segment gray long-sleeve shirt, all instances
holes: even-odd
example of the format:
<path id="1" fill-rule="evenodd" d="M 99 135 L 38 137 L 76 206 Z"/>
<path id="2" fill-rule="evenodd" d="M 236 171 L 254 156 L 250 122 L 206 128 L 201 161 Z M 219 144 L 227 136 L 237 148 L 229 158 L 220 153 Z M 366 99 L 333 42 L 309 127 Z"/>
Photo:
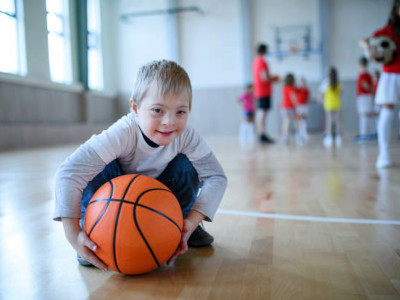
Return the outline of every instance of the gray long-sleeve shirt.
<path id="1" fill-rule="evenodd" d="M 81 146 L 61 164 L 56 174 L 55 196 L 56 200 L 54 220 L 59 220 L 63 217 L 80 218 L 82 192 L 89 182 L 104 169 L 106 165 L 117 158 L 125 174 L 141 174 L 156 178 L 161 174 L 171 160 L 179 153 L 185 154 L 189 159 L 198 173 L 202 186 L 201 192 L 192 209 L 198 211 L 206 216 L 206 220 L 212 220 L 221 201 L 227 184 L 227 179 L 221 166 L 210 149 L 194 129 L 188 126 L 180 136 L 167 146 L 151 147 L 146 142 L 135 119 L 134 114 L 130 113 L 119 120 L 101 134 L 92 136 L 88 141 Z"/>

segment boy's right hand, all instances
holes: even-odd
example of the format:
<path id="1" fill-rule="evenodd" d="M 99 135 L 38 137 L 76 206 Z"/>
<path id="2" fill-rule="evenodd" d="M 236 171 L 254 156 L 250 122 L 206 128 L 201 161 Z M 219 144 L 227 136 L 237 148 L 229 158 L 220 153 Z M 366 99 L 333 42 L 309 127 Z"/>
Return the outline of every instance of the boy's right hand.
<path id="1" fill-rule="evenodd" d="M 79 219 L 69 218 L 62 218 L 62 221 L 67 239 L 73 247 L 78 253 L 81 257 L 98 268 L 104 271 L 108 269 L 106 265 L 97 257 L 95 253 L 97 246 L 86 234 L 79 226 Z"/>

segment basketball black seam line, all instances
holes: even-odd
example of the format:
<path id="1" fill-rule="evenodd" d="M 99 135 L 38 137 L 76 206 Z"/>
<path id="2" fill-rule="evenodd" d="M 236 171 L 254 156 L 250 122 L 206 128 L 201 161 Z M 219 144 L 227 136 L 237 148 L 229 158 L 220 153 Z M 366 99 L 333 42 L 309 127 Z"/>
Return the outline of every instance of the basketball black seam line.
<path id="1" fill-rule="evenodd" d="M 138 221 L 136 215 L 136 211 L 137 205 L 134 205 L 133 208 L 133 216 L 136 227 L 146 245 L 149 251 L 157 265 L 158 268 L 160 265 L 160 264 L 151 247 L 145 237 L 138 223 Z M 141 193 L 137 198 L 136 203 L 138 203 L 142 196 L 146 193 L 153 190 L 158 190 L 156 189 L 150 189 Z"/>
<path id="2" fill-rule="evenodd" d="M 116 235 L 118 223 L 118 221 L 120 214 L 123 202 L 121 200 L 121 202 L 118 209 L 117 215 L 115 221 L 114 231 L 113 240 L 113 250 L 114 262 L 117 270 L 121 273 L 121 269 L 120 271 L 117 261 L 116 252 Z M 125 190 L 125 192 L 122 198 L 123 201 L 131 185 L 139 176 L 140 175 L 137 175 L 133 178 L 132 178 Z"/>
<path id="3" fill-rule="evenodd" d="M 135 224 L 142 238 L 156 263 L 159 268 L 160 264 L 151 247 L 145 237 L 138 224 L 138 222 L 136 216 L 136 209 L 138 206 L 143 207 L 143 206 L 137 202 L 141 201 L 140 200 L 146 193 L 157 190 L 163 190 L 165 191 L 167 189 L 156 188 L 152 189 L 149 189 L 143 192 L 138 196 L 136 201 L 136 205 L 133 206 L 133 215 Z M 157 213 L 163 217 L 170 221 L 178 228 L 179 232 L 181 232 L 181 230 L 174 221 L 165 215 L 153 209 L 146 207 L 144 207 L 152 211 Z M 168 190 L 166 191 L 170 192 L 172 191 Z"/>
<path id="4" fill-rule="evenodd" d="M 96 221 L 92 227 L 88 235 L 89 238 L 92 232 L 96 226 L 100 221 L 105 213 L 109 205 L 112 200 L 113 189 L 113 185 L 111 181 L 108 181 L 109 184 L 110 182 L 111 188 L 110 195 L 108 199 L 106 199 L 107 201 L 107 203 L 103 210 L 101 214 Z M 89 202 L 88 207 L 91 203 L 95 202 L 94 200 L 93 202 Z"/>
<path id="5" fill-rule="evenodd" d="M 113 198 L 109 199 L 97 199 L 91 202 L 92 203 L 106 201 L 111 201 L 120 202 L 133 205 L 134 206 L 138 206 L 151 211 L 165 218 L 176 226 L 179 231 L 181 232 L 182 230 L 178 224 L 172 219 L 163 213 L 155 209 L 145 205 L 130 201 L 118 199 L 114 199 Z M 159 188 L 155 189 L 148 190 L 145 192 L 157 190 L 163 191 L 166 191 L 172 193 L 170 190 Z"/>

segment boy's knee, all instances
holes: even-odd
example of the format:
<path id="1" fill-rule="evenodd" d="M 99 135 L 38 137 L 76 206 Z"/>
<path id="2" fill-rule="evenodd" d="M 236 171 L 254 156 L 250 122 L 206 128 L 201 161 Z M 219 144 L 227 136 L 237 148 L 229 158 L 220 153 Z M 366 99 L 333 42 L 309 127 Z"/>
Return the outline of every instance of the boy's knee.
<path id="1" fill-rule="evenodd" d="M 197 187 L 199 183 L 198 174 L 190 161 L 186 155 L 182 154 L 178 154 L 170 163 L 161 175 L 157 179 L 168 186 L 172 190 L 176 192 L 181 191 L 188 189 L 193 186 Z"/>
<path id="2" fill-rule="evenodd" d="M 192 164 L 186 155 L 180 153 L 175 157 L 174 161 L 175 165 L 181 172 L 186 173 L 196 172 Z"/>

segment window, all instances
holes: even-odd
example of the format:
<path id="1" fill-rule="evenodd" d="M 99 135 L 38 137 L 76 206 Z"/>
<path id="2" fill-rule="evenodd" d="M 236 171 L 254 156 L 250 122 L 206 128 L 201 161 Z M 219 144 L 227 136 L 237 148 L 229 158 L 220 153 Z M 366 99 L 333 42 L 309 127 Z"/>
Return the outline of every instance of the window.
<path id="1" fill-rule="evenodd" d="M 0 54 L 0 72 L 12 73 L 20 75 L 25 75 L 26 71 L 23 37 L 22 14 L 22 6 L 20 1 L 10 0 L 0 0 L 0 37 L 1 41 Z"/>
<path id="2" fill-rule="evenodd" d="M 46 0 L 47 18 L 48 41 L 49 53 L 50 77 L 52 81 L 63 83 L 71 83 L 72 81 L 70 51 L 70 41 L 68 27 L 68 22 L 69 18 L 68 13 L 68 0 Z"/>
<path id="3" fill-rule="evenodd" d="M 87 7 L 88 11 L 87 15 L 88 21 L 87 20 L 88 34 L 88 85 L 90 89 L 96 89 L 98 90 L 103 89 L 103 78 L 101 44 L 101 34 L 100 17 L 99 0 L 87 0 Z"/>

